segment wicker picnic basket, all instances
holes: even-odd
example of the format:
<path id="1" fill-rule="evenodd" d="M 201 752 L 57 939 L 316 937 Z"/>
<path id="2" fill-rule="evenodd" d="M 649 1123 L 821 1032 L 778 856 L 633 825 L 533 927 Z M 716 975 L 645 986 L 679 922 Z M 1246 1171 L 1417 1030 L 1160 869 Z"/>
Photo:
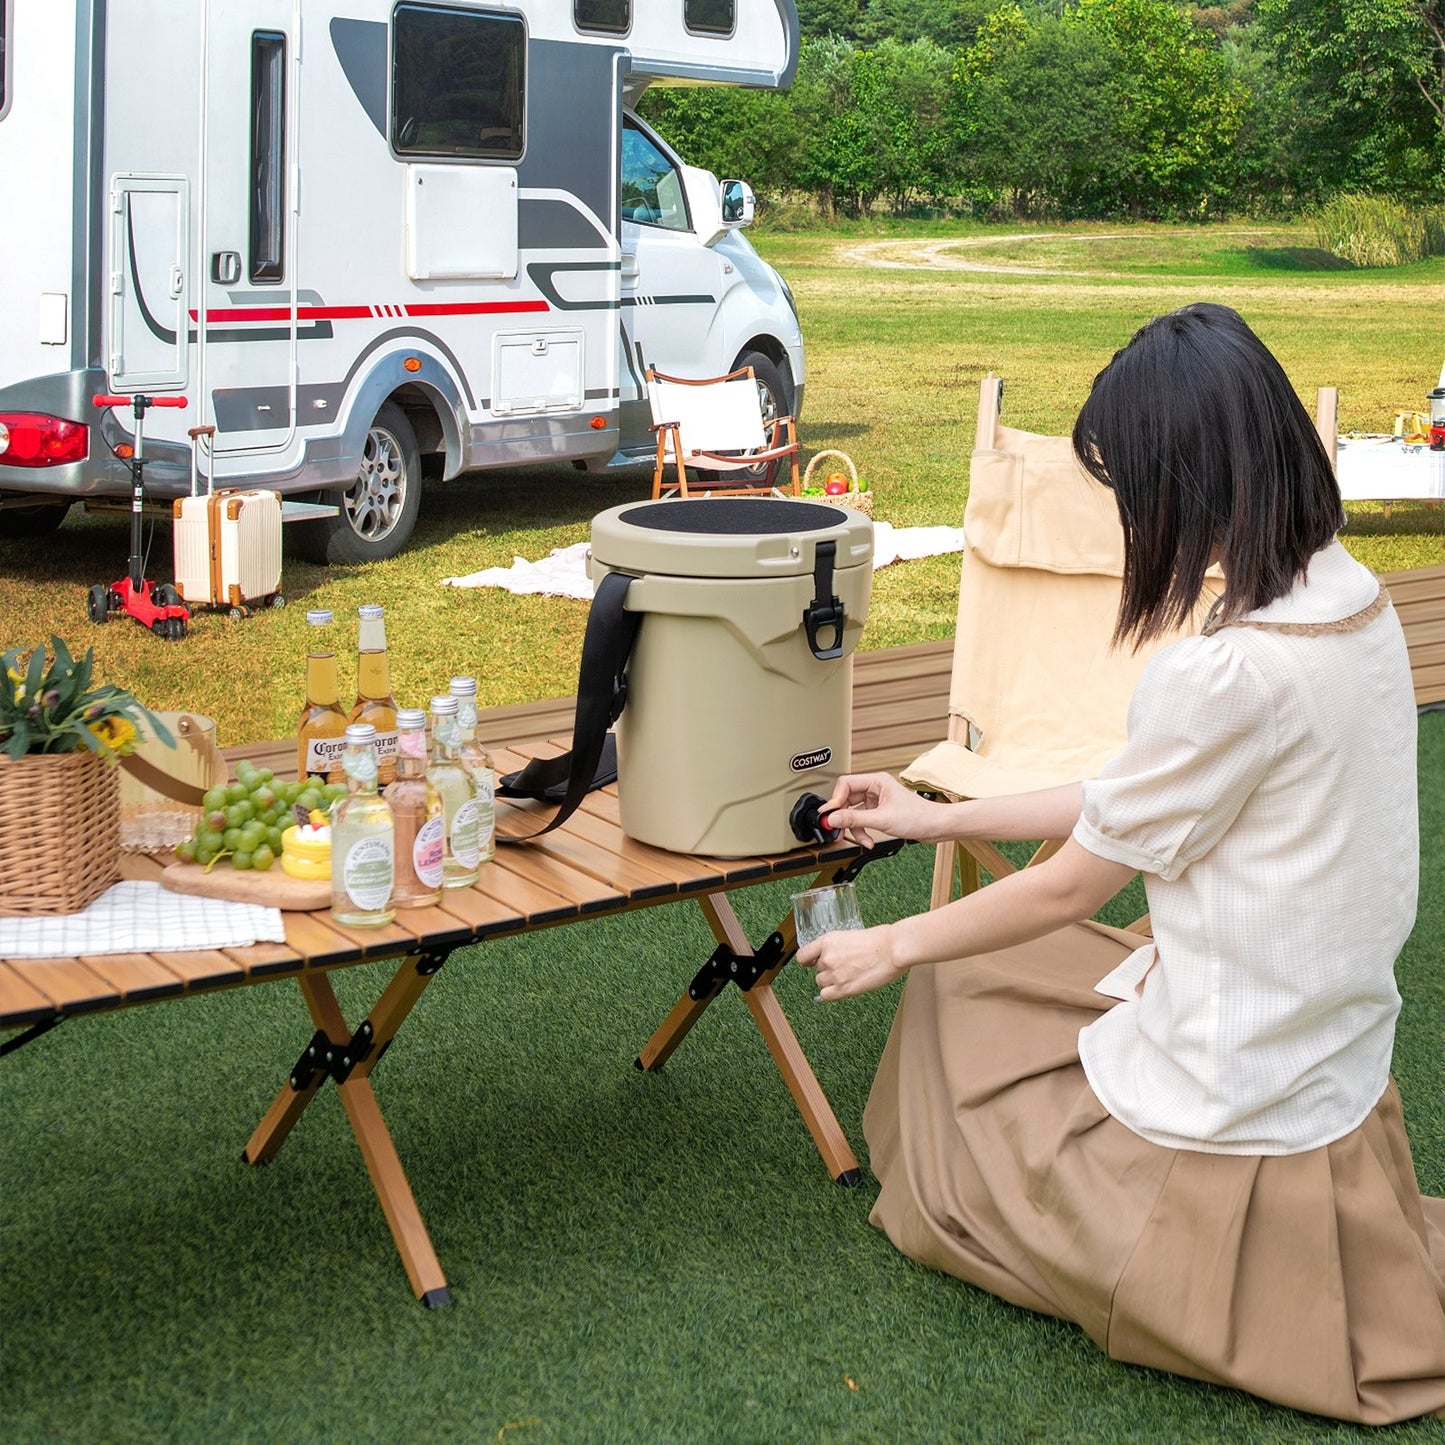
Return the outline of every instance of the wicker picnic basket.
<path id="1" fill-rule="evenodd" d="M 85 908 L 118 878 L 120 824 L 119 770 L 88 750 L 62 754 L 30 754 L 17 759 L 0 756 L 0 914 L 21 915 L 68 914 Z"/>
<path id="2" fill-rule="evenodd" d="M 822 499 L 828 504 L 844 506 L 858 511 L 872 519 L 873 512 L 872 493 L 868 490 L 859 490 L 857 468 L 850 456 L 840 450 L 823 450 L 816 453 L 808 462 L 802 482 L 804 491 L 811 486 L 814 469 L 824 458 L 836 459 L 847 470 L 851 488 L 845 493 L 826 496 Z"/>

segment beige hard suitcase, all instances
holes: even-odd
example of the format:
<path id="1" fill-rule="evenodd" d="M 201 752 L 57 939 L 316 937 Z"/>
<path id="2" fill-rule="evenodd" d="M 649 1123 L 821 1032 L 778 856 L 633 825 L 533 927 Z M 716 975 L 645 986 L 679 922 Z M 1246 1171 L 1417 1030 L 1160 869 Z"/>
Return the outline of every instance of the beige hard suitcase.
<path id="1" fill-rule="evenodd" d="M 189 605 L 229 608 L 233 615 L 246 616 L 259 605 L 281 606 L 282 514 L 278 493 L 262 490 L 219 490 L 206 495 L 177 499 L 173 506 L 174 582 L 183 600 Z"/>

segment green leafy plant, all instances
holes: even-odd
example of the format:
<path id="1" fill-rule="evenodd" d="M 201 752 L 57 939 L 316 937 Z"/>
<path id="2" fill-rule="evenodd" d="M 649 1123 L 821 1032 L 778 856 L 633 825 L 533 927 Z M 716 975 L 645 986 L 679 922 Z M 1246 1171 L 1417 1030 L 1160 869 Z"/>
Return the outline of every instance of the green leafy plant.
<path id="1" fill-rule="evenodd" d="M 1411 264 L 1445 250 L 1445 218 L 1440 207 L 1412 209 L 1389 197 L 1362 193 L 1342 193 L 1332 198 L 1315 213 L 1314 220 L 1320 246 L 1358 267 L 1376 268 Z"/>
<path id="2" fill-rule="evenodd" d="M 51 636 L 49 653 L 44 647 L 8 649 L 0 657 L 0 751 L 16 760 L 28 754 L 67 753 L 86 748 L 112 764 L 135 750 L 143 725 L 151 735 L 172 748 L 176 742 L 165 725 L 129 692 L 112 684 L 93 685 L 94 655 L 90 648 L 78 663 L 58 636 Z"/>

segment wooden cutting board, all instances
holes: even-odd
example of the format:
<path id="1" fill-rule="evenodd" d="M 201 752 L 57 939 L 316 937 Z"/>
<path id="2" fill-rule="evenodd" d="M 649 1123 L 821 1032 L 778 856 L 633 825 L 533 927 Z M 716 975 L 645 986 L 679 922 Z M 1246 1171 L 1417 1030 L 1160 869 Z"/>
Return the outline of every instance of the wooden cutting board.
<path id="1" fill-rule="evenodd" d="M 200 864 L 175 862 L 165 868 L 160 879 L 162 885 L 176 892 L 258 904 L 293 911 L 307 911 L 329 907 L 331 900 L 330 880 L 313 881 L 294 878 L 284 873 L 278 861 L 266 872 L 238 871 L 223 861 L 215 865 L 209 873 Z"/>

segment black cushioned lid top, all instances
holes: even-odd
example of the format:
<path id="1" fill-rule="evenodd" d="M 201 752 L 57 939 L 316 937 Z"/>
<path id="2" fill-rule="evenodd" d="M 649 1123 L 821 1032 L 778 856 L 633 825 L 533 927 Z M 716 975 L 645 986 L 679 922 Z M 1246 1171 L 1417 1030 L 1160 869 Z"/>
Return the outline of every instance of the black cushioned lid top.
<path id="1" fill-rule="evenodd" d="M 705 535 L 767 535 L 835 529 L 848 518 L 843 509 L 814 503 L 761 497 L 674 500 L 646 503 L 627 509 L 620 518 L 626 525 L 671 532 Z"/>

